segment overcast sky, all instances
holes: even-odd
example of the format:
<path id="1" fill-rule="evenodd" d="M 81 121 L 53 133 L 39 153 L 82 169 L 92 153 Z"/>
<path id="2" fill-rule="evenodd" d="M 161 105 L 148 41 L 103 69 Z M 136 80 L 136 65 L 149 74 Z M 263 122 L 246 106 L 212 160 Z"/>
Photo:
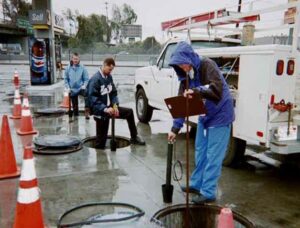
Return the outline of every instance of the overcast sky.
<path id="1" fill-rule="evenodd" d="M 149 36 L 155 36 L 160 40 L 162 40 L 163 36 L 161 29 L 161 22 L 172 19 L 196 14 L 226 7 L 230 10 L 236 10 L 237 6 L 238 0 L 70 0 L 53 0 L 53 7 L 55 12 L 59 13 L 67 8 L 74 10 L 78 9 L 81 14 L 88 15 L 92 13 L 100 13 L 105 15 L 105 1 L 109 2 L 108 6 L 109 18 L 111 15 L 111 8 L 113 4 L 121 5 L 125 3 L 129 4 L 134 9 L 138 16 L 137 23 L 142 25 L 143 33 L 143 39 Z M 267 6 L 285 3 L 289 0 L 256 0 L 254 7 L 257 8 L 263 8 Z M 279 21 L 283 19 L 283 12 L 266 16 L 267 23 L 279 23 Z M 243 0 L 243 3 L 247 4 L 250 0 Z M 249 6 L 246 4 L 243 9 Z"/>

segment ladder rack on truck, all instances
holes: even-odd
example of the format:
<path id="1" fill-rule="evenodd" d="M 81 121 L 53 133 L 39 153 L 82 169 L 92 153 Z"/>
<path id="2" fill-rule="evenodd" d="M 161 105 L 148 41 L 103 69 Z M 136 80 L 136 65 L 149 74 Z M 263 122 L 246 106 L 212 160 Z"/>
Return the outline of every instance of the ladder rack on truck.
<path id="1" fill-rule="evenodd" d="M 261 17 L 259 16 L 264 14 L 286 10 L 285 17 L 292 13 L 292 21 L 290 18 L 280 25 L 278 26 L 255 29 L 254 33 L 255 32 L 268 32 L 272 30 L 293 29 L 293 44 L 292 42 L 293 51 L 296 51 L 298 46 L 299 22 L 300 1 L 292 1 L 285 4 L 277 5 L 266 8 L 261 9 L 253 10 L 253 6 L 256 2 L 249 2 L 249 10 L 245 12 L 234 12 L 223 9 L 218 10 L 200 14 L 167 21 L 161 23 L 162 30 L 168 32 L 168 33 L 173 32 L 187 31 L 190 35 L 190 31 L 194 29 L 207 29 L 209 27 L 216 30 L 222 30 L 229 33 L 223 35 L 226 36 L 230 36 L 234 34 L 242 34 L 243 30 L 244 29 L 235 27 L 234 28 L 226 27 L 222 27 L 225 25 L 243 23 L 259 22 Z"/>

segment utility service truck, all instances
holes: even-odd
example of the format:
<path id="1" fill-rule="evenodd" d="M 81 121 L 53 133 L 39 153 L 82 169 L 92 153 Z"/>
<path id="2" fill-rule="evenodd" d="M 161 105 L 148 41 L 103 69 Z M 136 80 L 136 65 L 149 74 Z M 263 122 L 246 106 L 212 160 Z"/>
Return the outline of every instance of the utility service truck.
<path id="1" fill-rule="evenodd" d="M 232 135 L 226 156 L 224 160 L 224 165 L 235 165 L 243 159 L 247 143 L 257 145 L 265 149 L 264 153 L 252 154 L 256 158 L 270 164 L 281 164 L 280 160 L 283 156 L 300 153 L 300 130 L 298 130 L 300 123 L 299 107 L 300 103 L 299 96 L 300 88 L 299 77 L 300 73 L 298 43 L 298 31 L 300 3 L 296 1 L 281 5 L 255 11 L 251 5 L 249 12 L 238 13 L 232 14 L 223 9 L 221 10 L 179 19 L 164 23 L 163 26 L 168 26 L 168 30 L 172 32 L 187 30 L 189 41 L 199 55 L 213 59 L 217 64 L 230 87 L 233 98 L 236 118 L 232 128 Z M 154 110 L 168 110 L 163 99 L 177 95 L 179 84 L 175 71 L 168 65 L 171 55 L 178 42 L 183 39 L 173 38 L 165 46 L 157 59 L 151 61 L 151 65 L 136 70 L 135 78 L 136 100 L 136 110 L 139 121 L 146 123 L 150 121 Z M 252 45 L 242 46 L 239 41 L 227 38 L 239 34 L 243 36 L 248 35 L 241 43 L 252 44 L 254 32 L 270 30 L 270 28 L 255 29 L 254 24 L 260 21 L 260 15 L 266 12 L 283 11 L 294 11 L 293 21 L 271 29 L 289 29 L 293 42 L 289 45 Z M 190 30 L 208 25 L 220 29 L 223 24 L 245 23 L 242 29 L 234 28 L 228 37 L 218 38 L 199 39 L 191 38 Z M 193 127 L 197 124 L 197 116 L 190 119 Z M 229 31 L 228 27 L 223 31 Z"/>

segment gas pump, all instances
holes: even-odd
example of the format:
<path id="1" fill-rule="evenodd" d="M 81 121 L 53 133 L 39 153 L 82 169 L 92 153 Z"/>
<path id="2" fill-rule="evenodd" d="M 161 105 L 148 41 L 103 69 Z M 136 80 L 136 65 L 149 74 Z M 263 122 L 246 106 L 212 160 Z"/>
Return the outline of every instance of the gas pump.
<path id="1" fill-rule="evenodd" d="M 29 39 L 29 52 L 30 70 L 30 74 L 31 84 L 34 85 L 50 85 L 51 83 L 51 68 L 50 55 L 49 40 L 48 38 L 38 39 L 33 37 Z"/>

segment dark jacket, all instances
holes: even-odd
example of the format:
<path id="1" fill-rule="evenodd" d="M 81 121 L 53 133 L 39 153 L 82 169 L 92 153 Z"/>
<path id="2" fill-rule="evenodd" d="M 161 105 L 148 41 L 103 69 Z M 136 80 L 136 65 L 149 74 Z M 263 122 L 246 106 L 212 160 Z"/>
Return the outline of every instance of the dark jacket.
<path id="1" fill-rule="evenodd" d="M 106 76 L 106 77 L 101 75 L 100 71 L 97 71 L 92 77 L 89 81 L 88 85 L 87 86 L 87 96 L 88 102 L 91 112 L 91 114 L 99 116 L 106 116 L 106 113 L 104 112 L 105 108 L 111 107 L 115 104 L 119 105 L 118 95 L 117 90 L 114 84 L 113 79 L 111 75 Z"/>
<path id="2" fill-rule="evenodd" d="M 193 66 L 194 75 L 189 75 L 189 88 L 194 90 L 195 93 L 200 93 L 205 100 L 205 105 L 207 112 L 205 116 L 201 116 L 199 117 L 206 128 L 211 127 L 219 127 L 231 124 L 235 120 L 233 101 L 229 88 L 225 80 L 216 63 L 211 59 L 204 57 L 200 58 L 197 53 L 195 53 L 191 46 L 185 42 L 179 42 L 171 57 L 169 65 L 173 67 L 177 74 L 180 82 L 179 94 L 183 94 L 185 87 L 186 73 L 177 66 L 180 64 L 189 64 Z M 184 122 L 184 118 L 177 119 L 174 119 L 173 124 L 172 131 L 176 133 L 182 128 Z"/>

